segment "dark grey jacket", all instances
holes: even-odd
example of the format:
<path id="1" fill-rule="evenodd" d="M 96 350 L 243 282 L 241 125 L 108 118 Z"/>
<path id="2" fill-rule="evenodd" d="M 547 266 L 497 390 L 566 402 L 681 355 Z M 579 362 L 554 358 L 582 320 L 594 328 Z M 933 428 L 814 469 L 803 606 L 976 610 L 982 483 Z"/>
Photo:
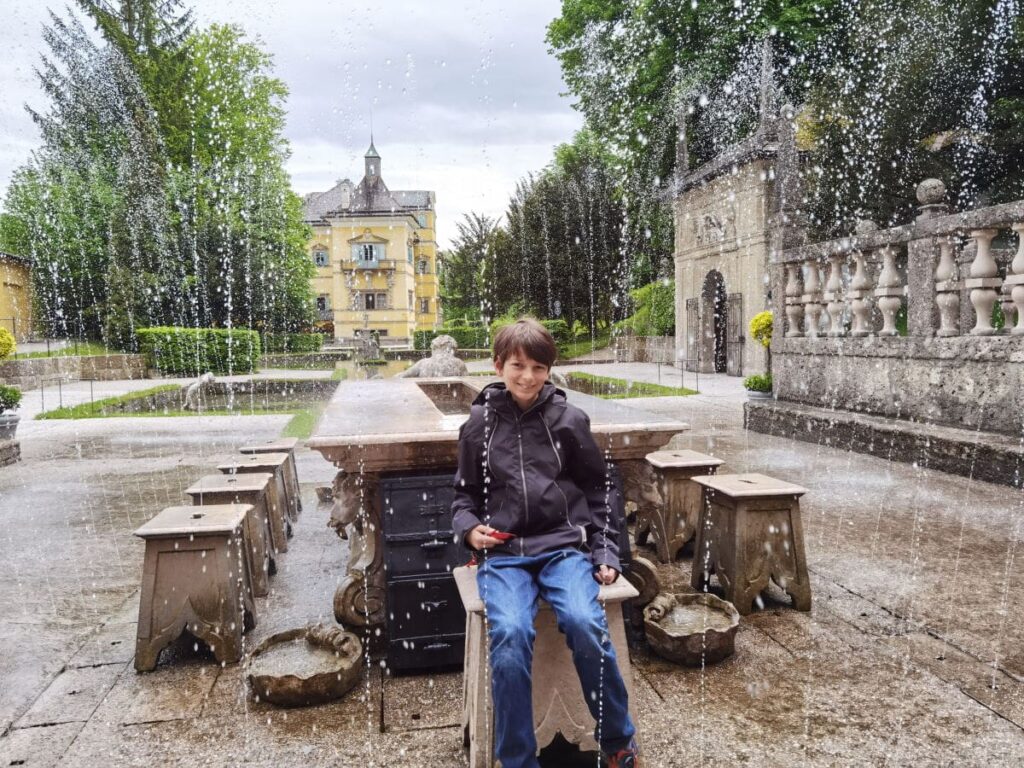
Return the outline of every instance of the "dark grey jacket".
<path id="1" fill-rule="evenodd" d="M 588 414 L 567 402 L 563 391 L 546 382 L 533 406 L 522 413 L 502 382 L 487 386 L 474 401 L 469 418 L 460 429 L 458 468 L 454 481 L 453 526 L 456 537 L 465 544 L 465 534 L 481 523 L 517 536 L 491 552 L 531 556 L 563 548 L 588 549 L 594 565 L 606 564 L 621 572 L 618 554 L 618 512 L 623 507 L 620 495 L 610 477 L 604 459 L 592 436 Z"/>

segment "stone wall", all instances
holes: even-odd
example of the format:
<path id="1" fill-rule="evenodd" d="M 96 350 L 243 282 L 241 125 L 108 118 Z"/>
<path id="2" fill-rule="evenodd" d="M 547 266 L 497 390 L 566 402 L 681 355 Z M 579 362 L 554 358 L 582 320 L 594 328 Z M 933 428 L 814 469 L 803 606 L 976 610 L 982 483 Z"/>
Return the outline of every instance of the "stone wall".
<path id="1" fill-rule="evenodd" d="M 0 467 L 11 465 L 20 460 L 20 443 L 16 440 L 0 440 Z"/>
<path id="2" fill-rule="evenodd" d="M 1005 434 L 1021 437 L 1024 424 L 1024 344 L 1019 336 L 961 336 L 944 338 L 933 337 L 793 338 L 774 341 L 772 365 L 776 399 L 783 401 Z"/>
<path id="3" fill-rule="evenodd" d="M 41 382 L 45 384 L 61 381 L 66 382 L 85 380 L 103 381 L 147 378 L 145 359 L 142 355 L 109 355 L 105 356 L 73 356 L 12 360 L 0 363 L 0 381 L 25 389 L 39 388 Z"/>
<path id="4" fill-rule="evenodd" d="M 646 362 L 672 364 L 676 359 L 676 353 L 675 338 L 671 336 L 636 336 L 627 335 L 616 338 L 614 345 L 615 362 Z"/>

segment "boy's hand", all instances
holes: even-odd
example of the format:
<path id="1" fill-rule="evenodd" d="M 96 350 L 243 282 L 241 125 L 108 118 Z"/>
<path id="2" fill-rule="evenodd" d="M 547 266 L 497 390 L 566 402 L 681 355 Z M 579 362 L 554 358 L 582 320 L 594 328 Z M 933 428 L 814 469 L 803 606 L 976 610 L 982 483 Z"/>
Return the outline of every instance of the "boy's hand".
<path id="1" fill-rule="evenodd" d="M 600 584 L 609 585 L 615 582 L 619 575 L 617 571 L 606 564 L 602 564 L 598 569 L 594 571 L 594 578 Z"/>
<path id="2" fill-rule="evenodd" d="M 466 538 L 467 543 L 472 549 L 479 550 L 487 549 L 495 547 L 503 543 L 502 541 L 489 535 L 497 529 L 484 525 L 478 525 L 467 533 Z"/>

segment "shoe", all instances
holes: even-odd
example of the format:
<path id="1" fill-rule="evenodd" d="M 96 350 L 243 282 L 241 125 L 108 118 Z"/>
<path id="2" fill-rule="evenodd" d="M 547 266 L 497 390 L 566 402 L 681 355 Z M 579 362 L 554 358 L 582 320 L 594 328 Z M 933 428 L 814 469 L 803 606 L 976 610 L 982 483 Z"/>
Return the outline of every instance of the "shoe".
<path id="1" fill-rule="evenodd" d="M 639 748 L 635 739 L 632 738 L 628 746 L 609 755 L 608 756 L 607 768 L 642 768 L 639 756 Z"/>

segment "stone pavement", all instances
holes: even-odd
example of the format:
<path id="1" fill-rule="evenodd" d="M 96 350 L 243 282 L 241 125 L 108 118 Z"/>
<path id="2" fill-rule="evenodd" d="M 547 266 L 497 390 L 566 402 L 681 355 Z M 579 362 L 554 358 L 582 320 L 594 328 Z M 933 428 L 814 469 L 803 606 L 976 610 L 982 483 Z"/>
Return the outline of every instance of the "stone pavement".
<path id="1" fill-rule="evenodd" d="M 1024 496 L 1011 490 L 836 449 L 743 432 L 738 380 L 701 377 L 701 396 L 621 401 L 629 406 L 678 417 L 694 426 L 672 443 L 722 456 L 726 471 L 761 471 L 809 487 L 803 509 L 814 602 L 811 614 L 798 613 L 775 601 L 743 620 L 734 658 L 706 670 L 677 668 L 638 648 L 633 654 L 641 735 L 649 766 L 1018 766 L 1024 764 L 1024 612 L 1017 597 L 1024 588 Z M 393 678 L 371 665 L 360 689 L 334 705 L 283 711 L 246 699 L 238 666 L 223 668 L 184 645 L 153 674 L 137 675 L 131 666 L 142 549 L 130 532 L 162 506 L 181 502 L 183 488 L 245 442 L 273 438 L 289 419 L 277 415 L 24 422 L 23 463 L 0 471 L 0 560 L 8 569 L 0 588 L 0 692 L 0 766 L 302 765 L 465 766 L 458 723 L 461 694 L 460 673 Z M 341 575 L 345 545 L 326 527 L 327 509 L 317 508 L 313 486 L 330 480 L 334 469 L 312 452 L 300 451 L 299 467 L 306 507 L 269 597 L 258 601 L 260 624 L 246 641 L 311 620 L 330 620 L 332 592 Z M 660 568 L 665 587 L 688 581 L 687 551 L 680 560 Z M 645 377 L 658 374 L 641 364 L 591 366 L 606 375 Z M 545 767 L 577 764 L 564 755 L 546 754 Z"/>

